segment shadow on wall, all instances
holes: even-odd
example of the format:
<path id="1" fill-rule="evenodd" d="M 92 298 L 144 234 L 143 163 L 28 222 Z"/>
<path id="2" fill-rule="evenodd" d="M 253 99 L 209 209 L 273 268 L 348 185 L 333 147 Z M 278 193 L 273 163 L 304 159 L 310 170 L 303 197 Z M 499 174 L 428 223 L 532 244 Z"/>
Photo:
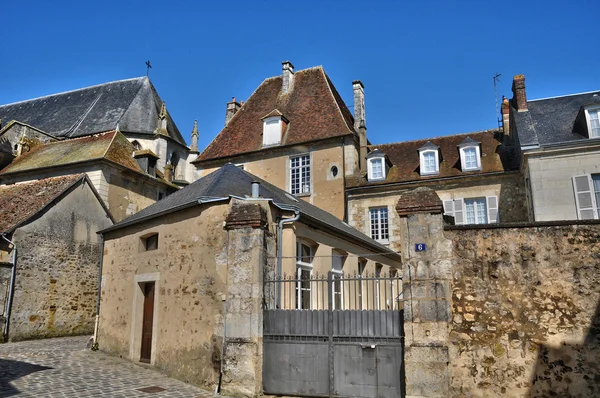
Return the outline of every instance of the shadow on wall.
<path id="1" fill-rule="evenodd" d="M 529 397 L 591 397 L 600 395 L 600 303 L 599 301 L 590 324 L 590 328 L 583 344 L 571 344 L 566 342 L 559 348 L 541 344 L 540 346 Z"/>
<path id="2" fill-rule="evenodd" d="M 20 391 L 11 385 L 11 381 L 15 380 L 33 373 L 45 370 L 52 369 L 54 368 L 29 363 L 4 359 L 0 359 L 0 397 L 8 397 L 21 394 L 21 391 Z"/>
<path id="3" fill-rule="evenodd" d="M 522 176 L 519 174 L 514 174 L 507 178 L 499 179 L 501 186 L 500 196 L 498 200 L 500 223 L 523 222 L 527 222 L 528 218 L 525 192 L 525 188 Z"/>

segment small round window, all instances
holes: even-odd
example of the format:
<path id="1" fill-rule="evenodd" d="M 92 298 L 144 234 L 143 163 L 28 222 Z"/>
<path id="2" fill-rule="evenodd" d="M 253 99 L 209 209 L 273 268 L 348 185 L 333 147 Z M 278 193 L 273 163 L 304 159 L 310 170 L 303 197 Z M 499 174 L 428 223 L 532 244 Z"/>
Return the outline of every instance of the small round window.
<path id="1" fill-rule="evenodd" d="M 337 166 L 332 166 L 330 170 L 331 174 L 332 177 L 336 177 L 338 173 L 338 169 Z"/>

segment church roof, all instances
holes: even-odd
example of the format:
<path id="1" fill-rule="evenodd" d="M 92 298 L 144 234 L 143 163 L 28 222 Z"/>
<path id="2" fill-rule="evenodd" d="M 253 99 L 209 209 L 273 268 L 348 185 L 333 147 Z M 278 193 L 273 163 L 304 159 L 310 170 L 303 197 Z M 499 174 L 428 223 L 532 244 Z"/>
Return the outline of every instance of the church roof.
<path id="1" fill-rule="evenodd" d="M 86 136 L 117 129 L 125 133 L 134 133 L 152 135 L 156 129 L 162 101 L 148 77 L 141 77 L 107 83 L 0 106 L 0 118 L 5 123 L 15 120 L 30 125 L 56 137 L 72 138 Z M 185 146 L 185 141 L 171 117 L 167 113 L 167 129 L 170 137 Z"/>
<path id="2" fill-rule="evenodd" d="M 8 174 L 30 171 L 47 168 L 68 165 L 95 160 L 106 159 L 136 172 L 144 173 L 132 155 L 134 147 L 121 133 L 114 131 L 106 133 L 69 140 L 60 141 L 34 147 L 31 151 L 19 156 L 10 164 L 0 171 L 0 176 Z"/>
<path id="3" fill-rule="evenodd" d="M 320 66 L 294 72 L 293 90 L 286 94 L 282 94 L 282 76 L 266 78 L 217 136 L 200 155 L 195 162 L 230 157 L 263 149 L 263 117 L 271 115 L 275 111 L 284 116 L 289 122 L 278 147 L 299 144 L 329 138 L 354 134 L 352 115 L 322 67 Z"/>

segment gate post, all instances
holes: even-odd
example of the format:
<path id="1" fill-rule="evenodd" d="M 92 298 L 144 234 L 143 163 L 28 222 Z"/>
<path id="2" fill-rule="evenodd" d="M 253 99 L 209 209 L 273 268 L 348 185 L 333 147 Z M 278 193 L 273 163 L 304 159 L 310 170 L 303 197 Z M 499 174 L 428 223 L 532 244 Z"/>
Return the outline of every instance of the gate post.
<path id="1" fill-rule="evenodd" d="M 333 274 L 331 271 L 329 271 L 327 280 L 328 286 L 328 301 L 328 309 L 327 307 L 328 315 L 328 331 L 329 329 L 328 338 L 328 351 L 329 373 L 329 396 L 330 398 L 334 396 L 335 386 L 334 376 L 335 372 L 334 365 L 334 360 L 335 350 L 333 342 Z"/>
<path id="2" fill-rule="evenodd" d="M 267 249 L 275 245 L 268 241 L 274 239 L 268 231 L 267 213 L 264 207 L 268 206 L 268 202 L 256 201 L 248 202 L 240 200 L 233 200 L 225 225 L 228 235 L 227 262 L 227 292 L 224 298 L 226 302 L 224 318 L 224 338 L 221 392 L 226 395 L 245 397 L 262 396 L 263 332 L 263 316 L 262 307 L 264 270 L 267 264 Z"/>
<path id="3" fill-rule="evenodd" d="M 403 284 L 405 335 L 405 356 L 406 397 L 449 397 L 449 386 L 450 382 L 448 345 L 449 329 L 451 318 L 451 268 L 452 242 L 445 238 L 443 232 L 443 205 L 436 192 L 428 188 L 419 188 L 402 194 L 396 208 L 400 219 L 403 248 Z"/>

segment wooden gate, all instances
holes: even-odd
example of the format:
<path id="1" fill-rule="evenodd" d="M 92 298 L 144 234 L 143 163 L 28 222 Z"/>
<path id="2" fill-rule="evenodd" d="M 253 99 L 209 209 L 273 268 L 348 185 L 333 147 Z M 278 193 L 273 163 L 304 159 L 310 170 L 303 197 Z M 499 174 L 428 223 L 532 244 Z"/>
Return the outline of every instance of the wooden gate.
<path id="1" fill-rule="evenodd" d="M 335 273 L 330 273 L 321 277 L 317 275 L 302 279 L 300 274 L 291 278 L 285 277 L 265 281 L 264 340 L 263 387 L 265 394 L 296 396 L 325 397 L 404 397 L 403 348 L 404 339 L 402 302 L 399 295 L 402 288 L 402 280 L 396 276 L 347 276 Z"/>

